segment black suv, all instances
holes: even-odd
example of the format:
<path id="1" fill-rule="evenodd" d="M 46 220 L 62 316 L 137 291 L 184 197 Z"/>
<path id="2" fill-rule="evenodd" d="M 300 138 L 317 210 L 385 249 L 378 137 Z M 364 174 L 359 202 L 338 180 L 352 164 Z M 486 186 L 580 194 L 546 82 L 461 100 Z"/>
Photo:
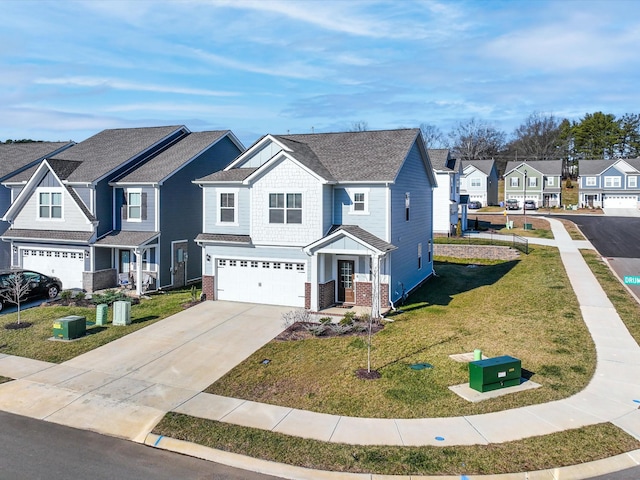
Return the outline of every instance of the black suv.
<path id="1" fill-rule="evenodd" d="M 62 284 L 60 279 L 56 277 L 52 277 L 33 271 L 17 269 L 10 270 L 0 270 L 0 311 L 9 303 L 5 296 L 11 297 L 9 290 L 11 286 L 11 278 L 22 273 L 23 281 L 29 285 L 29 290 L 22 300 L 41 297 L 46 297 L 50 299 L 56 298 L 62 289 Z"/>

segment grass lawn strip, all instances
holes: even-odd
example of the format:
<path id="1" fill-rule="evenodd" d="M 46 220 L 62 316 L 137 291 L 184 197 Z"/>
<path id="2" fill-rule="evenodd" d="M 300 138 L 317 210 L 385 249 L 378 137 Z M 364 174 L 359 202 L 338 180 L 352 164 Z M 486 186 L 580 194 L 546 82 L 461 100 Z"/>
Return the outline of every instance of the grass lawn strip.
<path id="1" fill-rule="evenodd" d="M 556 248 L 536 246 L 519 260 L 471 268 L 453 259 L 435 264 L 436 275 L 413 294 L 401 312 L 392 316 L 393 321 L 373 337 L 372 367 L 381 373 L 381 379 L 370 381 L 358 379 L 353 371 L 366 367 L 366 337 L 313 338 L 308 340 L 281 342 L 273 340 L 204 391 L 210 393 L 288 407 L 338 415 L 378 418 L 419 418 L 470 415 L 492 412 L 565 398 L 583 389 L 591 378 L 595 369 L 595 347 L 580 314 L 577 302 Z M 468 382 L 468 365 L 450 360 L 449 355 L 469 352 L 481 348 L 486 356 L 510 355 L 522 359 L 522 368 L 532 373 L 531 379 L 543 387 L 473 404 L 462 399 L 449 390 L 449 386 Z M 430 363 L 435 368 L 415 371 L 409 368 L 412 363 Z M 266 358 L 270 359 L 268 366 L 260 363 Z"/>
<path id="2" fill-rule="evenodd" d="M 34 307 L 21 312 L 21 321 L 32 323 L 32 327 L 12 330 L 5 329 L 4 325 L 17 321 L 17 313 L 1 315 L 0 320 L 0 353 L 25 357 L 55 363 L 59 363 L 96 348 L 169 316 L 184 309 L 182 305 L 191 300 L 191 292 L 187 288 L 153 296 L 149 299 L 142 299 L 140 304 L 131 306 L 131 326 L 114 326 L 110 323 L 101 327 L 87 327 L 88 335 L 78 340 L 70 342 L 51 341 L 54 321 L 65 316 L 74 315 L 86 316 L 87 322 L 95 322 L 96 314 L 96 307 L 50 306 Z M 110 306 L 109 317 L 113 313 Z"/>
<path id="3" fill-rule="evenodd" d="M 532 471 L 578 464 L 605 458 L 640 448 L 640 442 L 611 424 L 604 423 L 558 433 L 499 444 L 446 447 L 415 447 L 357 446 L 316 441 L 250 428 L 230 425 L 210 420 L 196 418 L 170 412 L 155 428 L 153 433 L 195 443 L 217 449 L 241 454 L 256 458 L 321 470 L 392 475 L 432 475 L 493 474 Z"/>

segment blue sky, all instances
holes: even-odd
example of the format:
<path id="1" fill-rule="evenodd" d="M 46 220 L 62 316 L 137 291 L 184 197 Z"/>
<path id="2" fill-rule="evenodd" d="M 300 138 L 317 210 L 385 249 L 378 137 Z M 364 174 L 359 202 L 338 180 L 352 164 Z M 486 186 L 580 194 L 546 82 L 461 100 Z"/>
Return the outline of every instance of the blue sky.
<path id="1" fill-rule="evenodd" d="M 164 1 L 159 0 L 59 1 L 5 0 L 1 3 L 0 52 L 0 139 L 83 140 L 105 128 L 184 124 L 193 131 L 231 129 L 246 146 L 264 134 L 347 131 L 354 122 L 365 121 L 370 129 L 416 127 L 423 123 L 435 125 L 446 134 L 459 122 L 482 120 L 509 134 L 534 111 L 574 120 L 597 111 L 616 114 L 640 113 L 640 3 L 633 0 L 495 1 L 222 0 Z"/>

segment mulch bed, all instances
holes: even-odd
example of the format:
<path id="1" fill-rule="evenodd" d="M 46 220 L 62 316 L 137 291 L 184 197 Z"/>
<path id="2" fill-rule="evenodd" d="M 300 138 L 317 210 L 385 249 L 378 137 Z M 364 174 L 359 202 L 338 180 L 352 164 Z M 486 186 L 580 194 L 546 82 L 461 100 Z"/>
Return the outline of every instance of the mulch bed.
<path id="1" fill-rule="evenodd" d="M 28 328 L 32 326 L 33 324 L 29 322 L 24 322 L 16 323 L 18 322 L 13 322 L 5 325 L 4 328 L 8 330 L 14 330 Z"/>
<path id="2" fill-rule="evenodd" d="M 364 331 L 355 329 L 346 333 L 339 333 L 327 328 L 321 336 L 314 335 L 306 329 L 306 326 L 317 325 L 316 323 L 306 322 L 296 322 L 290 326 L 274 338 L 278 341 L 294 341 L 315 338 L 328 338 L 346 336 L 363 336 L 368 335 L 368 328 Z M 380 323 L 375 323 L 372 327 L 372 333 L 375 334 L 385 327 Z"/>
<path id="3" fill-rule="evenodd" d="M 360 369 L 356 370 L 355 374 L 359 379 L 368 380 L 373 380 L 381 378 L 381 374 L 376 370 L 373 370 L 369 371 L 366 369 Z"/>

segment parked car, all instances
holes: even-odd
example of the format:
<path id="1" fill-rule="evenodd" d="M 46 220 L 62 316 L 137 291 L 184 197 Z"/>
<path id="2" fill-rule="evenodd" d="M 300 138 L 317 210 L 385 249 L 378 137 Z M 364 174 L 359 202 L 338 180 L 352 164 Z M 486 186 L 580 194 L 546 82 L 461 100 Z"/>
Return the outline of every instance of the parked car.
<path id="1" fill-rule="evenodd" d="M 34 271 L 18 269 L 11 270 L 0 270 L 0 311 L 8 304 L 12 304 L 6 298 L 15 298 L 15 293 L 10 292 L 15 284 L 15 279 L 22 274 L 22 281 L 24 285 L 28 285 L 28 289 L 24 294 L 22 300 L 45 297 L 51 299 L 55 299 L 62 290 L 62 283 L 60 279 L 56 277 L 51 277 Z"/>
<path id="2" fill-rule="evenodd" d="M 524 203 L 524 208 L 527 210 L 535 210 L 538 208 L 533 200 L 525 200 Z"/>
<path id="3" fill-rule="evenodd" d="M 507 199 L 506 202 L 506 209 L 509 210 L 519 210 L 520 208 L 518 200 L 514 199 Z"/>
<path id="4" fill-rule="evenodd" d="M 482 205 L 480 201 L 472 201 L 468 202 L 468 208 L 471 209 L 478 209 L 482 208 Z"/>

